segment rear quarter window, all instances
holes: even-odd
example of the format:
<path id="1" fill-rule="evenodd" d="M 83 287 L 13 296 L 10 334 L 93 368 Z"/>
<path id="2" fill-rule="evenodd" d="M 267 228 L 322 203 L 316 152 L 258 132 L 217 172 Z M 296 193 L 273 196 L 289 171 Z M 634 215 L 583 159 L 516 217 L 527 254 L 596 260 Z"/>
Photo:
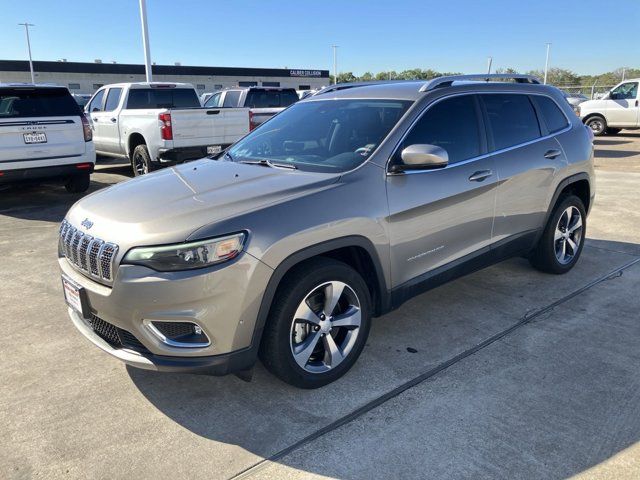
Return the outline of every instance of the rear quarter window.
<path id="1" fill-rule="evenodd" d="M 482 94 L 480 97 L 485 107 L 490 129 L 493 139 L 493 150 L 498 150 L 522 144 L 539 138 L 541 134 L 536 114 L 532 104 L 528 96 L 524 94 Z"/>
<path id="2" fill-rule="evenodd" d="M 536 105 L 549 132 L 550 133 L 555 133 L 564 129 L 569 125 L 568 121 L 566 117 L 555 102 L 550 97 L 536 95 L 531 97 L 533 101 Z"/>
<path id="3" fill-rule="evenodd" d="M 54 117 L 59 116 L 79 116 L 81 112 L 80 108 L 67 89 L 10 89 L 0 89 L 0 118 Z"/>

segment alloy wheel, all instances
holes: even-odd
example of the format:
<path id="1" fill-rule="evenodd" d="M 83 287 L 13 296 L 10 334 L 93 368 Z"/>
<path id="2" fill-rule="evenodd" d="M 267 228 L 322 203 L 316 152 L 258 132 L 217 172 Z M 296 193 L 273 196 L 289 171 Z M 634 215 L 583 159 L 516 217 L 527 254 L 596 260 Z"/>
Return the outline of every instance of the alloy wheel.
<path id="1" fill-rule="evenodd" d="M 558 221 L 554 235 L 555 252 L 556 258 L 560 264 L 565 265 L 569 264 L 577 254 L 582 240 L 583 226 L 582 216 L 578 208 L 574 206 L 570 206 L 563 212 Z"/>
<path id="2" fill-rule="evenodd" d="M 138 175 L 143 175 L 148 173 L 148 168 L 146 163 L 142 155 L 138 153 L 134 153 L 134 168 L 137 176 Z"/>
<path id="3" fill-rule="evenodd" d="M 334 368 L 342 362 L 352 351 L 359 333 L 361 324 L 361 307 L 360 302 L 354 290 L 348 284 L 338 281 L 330 281 L 316 287 L 308 293 L 299 305 L 292 320 L 290 332 L 290 346 L 295 362 L 306 371 L 312 373 L 322 373 Z"/>

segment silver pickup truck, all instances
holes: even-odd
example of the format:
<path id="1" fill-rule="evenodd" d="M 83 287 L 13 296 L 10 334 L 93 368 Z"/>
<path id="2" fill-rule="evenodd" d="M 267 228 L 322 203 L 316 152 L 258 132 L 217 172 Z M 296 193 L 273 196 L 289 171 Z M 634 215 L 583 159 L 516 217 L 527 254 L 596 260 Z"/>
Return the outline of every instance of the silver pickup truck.
<path id="1" fill-rule="evenodd" d="M 213 93 L 204 104 L 205 107 L 212 108 L 235 108 L 242 107 L 249 108 L 250 128 L 251 130 L 256 127 L 299 100 L 296 90 L 292 88 L 268 87 L 245 87 L 231 88 Z"/>
<path id="2" fill-rule="evenodd" d="M 98 154 L 129 159 L 136 177 L 161 167 L 216 154 L 246 134 L 249 129 L 249 108 L 202 108 L 193 85 L 181 83 L 124 83 L 107 85 L 97 91 L 84 109 L 92 124 L 94 144 Z"/>

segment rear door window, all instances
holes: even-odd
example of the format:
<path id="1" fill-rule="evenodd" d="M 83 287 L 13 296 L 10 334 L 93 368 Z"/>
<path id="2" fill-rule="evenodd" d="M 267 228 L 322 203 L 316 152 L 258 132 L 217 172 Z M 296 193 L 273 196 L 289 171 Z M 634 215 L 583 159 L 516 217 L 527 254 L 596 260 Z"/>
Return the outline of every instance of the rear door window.
<path id="1" fill-rule="evenodd" d="M 493 138 L 493 150 L 498 150 L 522 144 L 539 138 L 541 134 L 536 114 L 528 96 L 523 94 L 482 94 L 480 97 L 485 107 L 489 125 L 489 130 Z"/>
<path id="2" fill-rule="evenodd" d="M 241 92 L 239 91 L 227 91 L 224 98 L 223 104 L 222 106 L 226 108 L 233 108 L 238 107 L 239 100 Z"/>
<path id="3" fill-rule="evenodd" d="M 439 146 L 447 151 L 450 164 L 473 158 L 481 154 L 481 139 L 475 100 L 471 94 L 449 98 L 441 101 L 430 107 L 415 125 L 403 142 L 398 154 L 405 148 L 414 144 L 426 144 Z"/>
<path id="4" fill-rule="evenodd" d="M 550 133 L 555 133 L 567 127 L 569 124 L 567 119 L 558 106 L 550 97 L 535 95 L 530 97 L 536 105 L 549 132 Z"/>
<path id="5" fill-rule="evenodd" d="M 108 92 L 105 107 L 105 111 L 112 111 L 116 109 L 119 103 L 122 90 L 122 88 L 110 88 Z"/>
<path id="6" fill-rule="evenodd" d="M 66 88 L 31 89 L 7 88 L 0 88 L 0 118 L 52 117 L 59 116 L 76 116 L 80 115 L 80 108 Z"/>
<path id="7" fill-rule="evenodd" d="M 200 107 L 200 103 L 195 90 L 182 88 L 183 89 L 165 88 L 167 89 L 153 88 L 146 89 L 142 88 L 135 88 L 129 90 L 129 96 L 127 102 L 127 109 L 148 109 L 171 108 L 185 108 Z"/>

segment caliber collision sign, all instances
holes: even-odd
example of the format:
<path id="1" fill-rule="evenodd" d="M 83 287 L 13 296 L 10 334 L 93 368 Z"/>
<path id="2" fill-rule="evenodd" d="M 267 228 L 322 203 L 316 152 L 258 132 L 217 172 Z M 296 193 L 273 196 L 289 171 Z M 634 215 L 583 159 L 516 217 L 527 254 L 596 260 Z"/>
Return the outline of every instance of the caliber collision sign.
<path id="1" fill-rule="evenodd" d="M 321 77 L 323 73 L 319 70 L 290 70 L 290 76 L 295 77 Z"/>

